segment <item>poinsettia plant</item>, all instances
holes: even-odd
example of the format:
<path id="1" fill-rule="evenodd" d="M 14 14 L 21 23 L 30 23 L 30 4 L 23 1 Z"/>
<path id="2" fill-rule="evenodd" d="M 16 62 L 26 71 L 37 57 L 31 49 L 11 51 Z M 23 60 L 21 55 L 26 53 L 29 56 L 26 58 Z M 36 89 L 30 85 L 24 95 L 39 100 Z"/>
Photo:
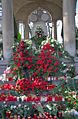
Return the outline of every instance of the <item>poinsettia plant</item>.
<path id="1" fill-rule="evenodd" d="M 31 45 L 27 44 L 26 41 L 20 41 L 18 45 L 17 43 L 17 46 L 13 47 L 13 55 L 11 65 L 12 63 L 11 68 L 11 72 L 12 70 L 11 74 L 15 75 L 16 74 L 18 79 L 18 77 L 21 78 L 25 77 L 29 78 L 29 74 L 31 70 L 29 69 L 32 69 L 33 65 L 34 65 L 33 62 L 34 57 L 33 52 Z"/>
<path id="2" fill-rule="evenodd" d="M 44 110 L 46 110 L 52 114 L 56 115 L 56 113 L 58 110 L 62 110 L 67 108 L 65 107 L 70 105 L 68 102 L 68 105 L 61 105 L 65 98 L 67 102 L 69 98 L 69 93 L 66 94 L 65 91 L 69 90 L 68 89 L 66 86 L 68 85 L 66 81 L 67 81 L 68 77 L 72 77 L 73 71 L 74 73 L 73 66 L 67 65 L 64 62 L 64 60 L 68 59 L 72 59 L 66 51 L 65 52 L 63 46 L 53 39 L 47 38 L 44 41 L 41 36 L 41 41 L 37 43 L 39 47 L 33 47 L 33 43 L 32 39 L 30 40 L 24 40 L 26 41 L 21 40 L 14 45 L 16 46 L 13 46 L 13 55 L 11 65 L 9 69 L 5 71 L 6 76 L 8 81 L 14 81 L 14 85 L 10 84 L 2 84 L 0 85 L 0 89 L 4 90 L 5 92 L 5 89 L 7 93 L 1 93 L 0 96 L 0 101 L 4 101 L 6 102 L 5 105 L 12 101 L 16 104 L 15 102 L 17 101 L 20 102 L 21 106 L 19 108 L 19 104 L 15 109 L 15 104 L 13 108 L 11 108 L 11 106 L 7 108 L 7 111 L 5 111 L 8 115 L 8 110 L 14 111 L 11 113 L 13 114 L 22 115 L 27 117 L 25 118 L 27 118 L 32 115 L 32 112 L 35 113 L 32 108 L 33 106 L 36 111 L 36 113 L 44 115 Z M 64 79 L 65 76 L 65 80 L 61 80 L 59 84 L 53 84 L 53 79 L 52 81 L 51 77 L 58 79 L 58 77 Z M 78 100 L 75 100 L 76 101 L 75 103 L 70 93 L 71 99 L 70 104 L 72 101 L 72 106 L 74 102 L 74 106 L 76 103 L 77 105 Z M 4 105 L 3 105 L 0 107 L 3 112 L 3 110 Z M 22 107 L 22 100 L 25 104 L 25 106 L 23 105 Z M 50 77 L 51 81 L 45 79 L 49 79 Z M 35 44 L 36 46 L 36 41 Z M 59 103 L 56 102 L 61 102 Z M 49 105 L 52 104 L 51 106 Z M 66 97 L 67 95 L 67 99 Z"/>
<path id="3" fill-rule="evenodd" d="M 36 64 L 34 70 L 33 76 L 36 77 L 36 76 L 45 78 L 51 76 L 55 76 L 59 75 L 61 68 L 62 64 L 61 66 L 61 63 L 57 57 L 56 55 L 55 57 L 55 52 L 54 47 L 52 47 L 50 43 L 48 43 L 44 45 L 41 49 L 37 57 Z"/>
<path id="4" fill-rule="evenodd" d="M 34 49 L 33 44 L 31 40 L 23 41 L 22 40 L 14 47 L 13 48 L 13 65 L 11 65 L 11 75 L 12 73 L 15 77 L 15 73 L 18 80 L 18 78 L 24 78 L 37 77 L 47 79 L 45 78 L 50 76 L 57 77 L 70 75 L 71 77 L 73 73 L 71 72 L 74 72 L 74 68 L 73 68 L 74 66 L 71 67 L 71 66 L 66 65 L 63 61 L 68 58 L 68 59 L 72 59 L 73 62 L 73 60 L 66 51 L 65 52 L 63 46 L 61 45 L 56 41 L 52 39 L 47 38 L 49 39 L 43 40 L 43 41 L 38 49 L 35 48 Z M 27 43 L 31 41 L 31 44 Z"/>

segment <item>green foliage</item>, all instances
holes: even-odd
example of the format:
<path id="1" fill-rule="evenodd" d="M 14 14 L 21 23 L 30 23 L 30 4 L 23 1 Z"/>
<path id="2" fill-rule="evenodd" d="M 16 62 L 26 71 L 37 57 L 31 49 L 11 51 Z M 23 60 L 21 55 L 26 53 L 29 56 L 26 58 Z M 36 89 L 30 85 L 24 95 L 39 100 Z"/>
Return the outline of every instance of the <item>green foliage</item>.
<path id="1" fill-rule="evenodd" d="M 58 73 L 57 71 L 54 76 L 54 73 L 55 72 L 50 72 L 53 75 L 48 75 L 49 72 L 47 71 L 46 72 L 46 76 L 49 76 L 58 77 L 58 81 L 56 82 L 50 81 L 46 81 L 50 84 L 56 84 L 56 88 L 52 89 L 54 90 L 46 91 L 45 89 L 45 91 L 37 89 L 34 90 L 34 95 L 36 96 L 40 96 L 44 94 L 49 94 L 52 96 L 56 96 L 60 95 L 64 97 L 66 102 L 64 102 L 65 108 L 63 108 L 62 103 L 63 102 L 57 103 L 58 102 L 52 103 L 54 102 L 47 103 L 47 102 L 43 104 L 43 102 L 38 103 L 34 104 L 32 102 L 22 106 L 18 106 L 14 109 L 13 107 L 12 113 L 20 113 L 21 116 L 28 115 L 26 116 L 32 115 L 35 113 L 39 113 L 44 114 L 44 111 L 46 111 L 52 114 L 56 115 L 57 111 L 64 110 L 67 108 L 70 109 L 74 107 L 77 109 L 78 109 L 78 99 L 77 99 L 71 95 L 72 90 L 73 91 L 76 91 L 74 83 L 70 84 L 71 81 L 73 80 L 70 78 L 74 76 L 74 66 L 72 65 L 67 64 L 63 61 L 68 60 L 72 60 L 73 63 L 73 58 L 64 50 L 63 45 L 59 43 L 55 40 L 51 38 L 46 38 L 45 36 L 39 37 L 34 37 L 30 39 L 32 40 L 27 40 L 23 41 L 21 40 L 21 36 L 18 32 L 18 36 L 16 41 L 13 47 L 13 56 L 14 56 L 11 63 L 11 72 L 9 75 L 11 78 L 12 76 L 14 80 L 22 79 L 23 78 L 28 78 L 30 81 L 30 79 L 31 78 L 34 78 L 32 74 L 36 72 L 35 66 L 36 67 L 37 67 L 36 62 L 37 60 L 38 62 L 38 58 L 40 58 L 41 61 L 42 56 L 43 56 L 43 60 L 46 55 L 48 60 L 49 55 L 47 55 L 47 53 L 51 52 L 52 54 L 49 56 L 54 56 L 55 58 L 56 59 L 52 61 L 54 61 L 53 64 L 49 63 L 51 64 L 49 65 L 53 65 L 55 69 L 56 68 L 59 67 L 58 68 Z M 17 94 L 15 90 L 11 91 L 10 89 L 10 94 L 15 95 L 20 97 L 21 95 L 28 96 L 28 94 L 21 94 L 21 92 L 17 92 Z M 43 50 L 43 55 L 40 57 L 37 57 L 41 55 L 40 54 L 44 45 L 48 43 L 47 47 L 52 48 L 49 50 L 47 52 L 44 48 Z M 44 81 L 45 80 L 46 80 L 43 73 L 42 75 L 42 69 L 40 69 L 41 72 L 38 72 L 37 78 L 38 76 L 42 76 Z M 59 61 L 61 66 L 58 67 L 58 63 L 57 64 L 55 67 L 54 65 L 55 61 Z M 29 68 L 26 66 L 33 66 L 28 69 L 25 68 Z M 32 108 L 35 104 L 35 108 L 34 109 Z M 62 109 L 58 109 L 59 105 L 61 108 Z M 8 107 L 8 111 L 10 109 L 9 105 Z M 52 53 L 51 51 L 51 49 L 54 51 Z M 28 75 L 27 77 L 27 72 L 25 71 L 28 71 Z M 44 63 L 44 67 L 46 64 L 47 63 Z M 29 93 L 33 94 L 32 91 Z M 28 62 L 28 58 L 29 60 L 31 62 Z M 34 48 L 33 45 L 33 44 L 35 44 Z M 70 102 L 67 100 L 70 99 Z M 55 71 L 53 69 L 51 70 Z M 76 103 L 74 102 L 75 100 L 76 102 Z M 3 109 L 4 108 L 0 109 L 3 110 Z M 21 100 L 20 103 L 22 102 Z M 29 78 L 30 75 L 30 77 L 29 79 L 28 76 Z M 30 86 L 29 84 L 28 86 Z M 70 117 L 68 118 L 70 119 Z M 68 119 L 67 117 L 66 119 Z M 56 60 L 57 59 L 59 60 Z M 43 63 L 42 64 L 43 66 Z M 39 67 L 39 64 L 38 65 Z M 35 77 L 36 79 L 36 76 Z M 66 80 L 63 80 L 64 79 Z"/>
<path id="2" fill-rule="evenodd" d="M 42 42 L 42 41 L 46 40 L 46 36 L 45 36 L 43 31 L 41 27 L 38 26 L 35 33 L 35 36 L 31 38 L 31 39 L 33 43 L 37 49 L 38 50 L 39 49 Z"/>
<path id="3" fill-rule="evenodd" d="M 18 42 L 22 41 L 21 40 L 21 35 L 18 31 L 17 38 Z"/>
<path id="4" fill-rule="evenodd" d="M 39 49 L 42 42 L 42 41 L 46 40 L 46 36 L 39 37 L 35 36 L 31 38 L 32 41 L 36 48 Z"/>
<path id="5" fill-rule="evenodd" d="M 38 111 L 39 112 L 42 114 L 44 114 L 43 106 L 41 104 L 37 104 L 36 107 L 36 108 Z"/>

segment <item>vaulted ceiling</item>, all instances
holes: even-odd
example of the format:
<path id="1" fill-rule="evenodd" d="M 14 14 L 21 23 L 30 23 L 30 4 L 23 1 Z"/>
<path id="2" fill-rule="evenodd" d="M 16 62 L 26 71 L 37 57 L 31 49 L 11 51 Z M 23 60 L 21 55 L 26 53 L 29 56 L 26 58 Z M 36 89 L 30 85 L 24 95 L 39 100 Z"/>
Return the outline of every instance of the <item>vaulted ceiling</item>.
<path id="1" fill-rule="evenodd" d="M 25 20 L 25 22 L 28 16 L 29 14 L 30 16 L 30 13 L 39 7 L 40 7 L 46 10 L 52 15 L 54 15 L 52 16 L 56 18 L 57 16 L 57 19 L 61 19 L 62 17 L 62 0 L 42 0 L 44 1 L 40 0 L 13 0 L 14 14 L 17 20 Z"/>

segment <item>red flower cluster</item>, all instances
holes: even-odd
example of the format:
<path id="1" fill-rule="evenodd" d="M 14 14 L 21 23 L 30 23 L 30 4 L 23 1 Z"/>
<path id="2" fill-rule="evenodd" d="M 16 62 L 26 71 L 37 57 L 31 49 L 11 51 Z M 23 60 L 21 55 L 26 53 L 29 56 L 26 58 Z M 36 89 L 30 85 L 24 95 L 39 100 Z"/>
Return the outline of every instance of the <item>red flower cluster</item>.
<path id="1" fill-rule="evenodd" d="M 43 90 L 50 90 L 55 88 L 56 86 L 57 85 L 51 84 L 47 83 L 49 82 L 44 81 L 41 79 L 36 78 L 32 84 L 34 87 L 35 88 Z"/>
<path id="2" fill-rule="evenodd" d="M 31 91 L 35 91 L 35 89 L 44 90 L 51 90 L 55 88 L 57 86 L 53 84 L 49 84 L 48 82 L 44 81 L 41 79 L 36 78 L 33 80 L 31 80 L 24 78 L 22 79 L 17 80 L 15 90 L 16 88 L 16 91 L 22 92 Z"/>
<path id="3" fill-rule="evenodd" d="M 1 87 L 2 90 L 12 90 L 16 87 L 11 84 L 3 84 Z"/>
<path id="4" fill-rule="evenodd" d="M 36 66 L 34 71 L 35 71 L 33 75 L 34 77 L 37 76 L 41 76 L 39 77 L 43 76 L 47 76 L 45 75 L 51 76 L 49 75 L 54 76 L 56 76 L 56 74 L 59 70 L 60 64 L 59 60 L 56 58 L 54 49 L 48 42 L 46 45 L 45 44 L 41 50 L 40 54 L 38 56 L 37 63 L 36 61 Z"/>
<path id="5" fill-rule="evenodd" d="M 3 93 L 0 93 L 0 101 L 4 101 L 6 97 L 7 96 Z"/>
<path id="6" fill-rule="evenodd" d="M 33 56 L 31 52 L 26 48 L 28 48 L 27 44 L 23 41 L 22 40 L 18 46 L 17 46 L 16 50 L 13 54 L 13 57 L 14 63 L 18 68 L 25 67 L 29 69 L 33 66 L 32 61 Z"/>
<path id="7" fill-rule="evenodd" d="M 29 96 L 24 98 L 24 101 L 27 102 L 53 102 L 64 101 L 64 99 L 61 95 L 57 95 L 51 96 L 53 95 L 40 96 L 33 96 L 29 95 Z"/>
<path id="8" fill-rule="evenodd" d="M 11 113 L 10 109 L 9 111 L 6 111 L 6 117 L 10 118 L 11 114 Z"/>
<path id="9" fill-rule="evenodd" d="M 17 97 L 15 96 L 13 96 L 9 94 L 10 95 L 4 95 L 6 94 L 2 93 L 0 95 L 0 101 L 17 101 Z"/>
<path id="10" fill-rule="evenodd" d="M 54 48 L 55 47 L 52 47 L 50 43 L 45 43 L 47 44 L 43 45 L 43 49 L 42 47 L 39 53 L 38 51 L 38 54 L 33 54 L 33 52 L 32 48 L 30 49 L 25 42 L 26 41 L 21 41 L 17 47 L 14 53 L 13 54 L 13 58 L 15 66 L 16 69 L 18 70 L 19 70 L 21 76 L 22 75 L 24 74 L 23 78 L 24 77 L 26 72 L 23 70 L 27 69 L 30 76 L 31 77 L 37 77 L 41 78 L 41 77 L 45 78 L 47 76 L 57 76 L 55 75 L 61 71 L 59 71 L 61 64 L 57 57 L 56 52 Z M 17 71 L 15 70 L 15 71 L 16 73 Z"/>
<path id="11" fill-rule="evenodd" d="M 24 97 L 23 101 L 28 102 L 48 102 L 52 101 L 50 102 L 54 101 L 52 102 L 64 101 L 64 98 L 60 95 L 51 96 L 53 95 L 40 96 L 32 95 L 33 96 L 30 95 L 25 97 Z M 7 101 L 5 102 L 10 101 L 18 101 L 17 97 L 10 94 L 7 95 L 3 93 L 1 93 L 0 96 L 0 101 Z M 22 101 L 22 98 L 21 99 Z"/>
<path id="12" fill-rule="evenodd" d="M 32 86 L 29 80 L 24 78 L 22 79 L 17 80 L 15 89 L 17 89 L 15 90 L 19 92 L 30 91 L 32 88 Z"/>
<path id="13" fill-rule="evenodd" d="M 16 96 L 8 95 L 5 100 L 8 101 L 17 101 L 17 97 Z"/>

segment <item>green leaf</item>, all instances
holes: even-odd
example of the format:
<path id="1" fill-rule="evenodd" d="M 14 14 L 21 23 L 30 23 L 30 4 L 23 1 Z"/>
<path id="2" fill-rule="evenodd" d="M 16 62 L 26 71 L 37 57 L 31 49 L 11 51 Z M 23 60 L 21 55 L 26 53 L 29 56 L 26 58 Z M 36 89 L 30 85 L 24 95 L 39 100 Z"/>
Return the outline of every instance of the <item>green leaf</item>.
<path id="1" fill-rule="evenodd" d="M 44 111 L 42 105 L 37 105 L 36 108 L 37 110 L 43 114 L 44 114 Z"/>
<path id="2" fill-rule="evenodd" d="M 18 31 L 18 34 L 17 39 L 19 43 L 21 39 L 21 35 Z"/>

